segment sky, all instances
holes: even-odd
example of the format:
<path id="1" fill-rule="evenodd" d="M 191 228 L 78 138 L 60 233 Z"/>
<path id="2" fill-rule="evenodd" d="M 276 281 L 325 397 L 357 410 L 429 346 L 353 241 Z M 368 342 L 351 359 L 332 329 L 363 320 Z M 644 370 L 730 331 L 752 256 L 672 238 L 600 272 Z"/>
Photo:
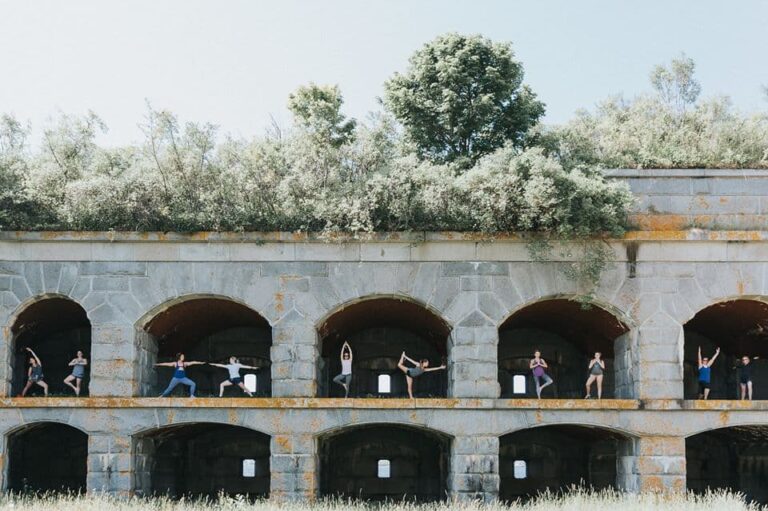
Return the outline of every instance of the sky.
<path id="1" fill-rule="evenodd" d="M 221 0 L 217 1 L 187 0 L 0 0 L 0 113 L 10 113 L 39 129 L 59 112 L 78 115 L 93 109 L 111 128 L 101 141 L 112 146 L 138 140 L 147 101 L 155 108 L 173 110 L 181 119 L 217 123 L 223 132 L 245 137 L 262 134 L 272 115 L 282 126 L 290 123 L 285 104 L 290 91 L 307 82 L 338 84 L 344 94 L 346 114 L 359 118 L 378 108 L 384 81 L 395 72 L 406 70 L 409 55 L 439 34 L 453 31 L 512 42 L 516 58 L 523 62 L 527 82 L 547 105 L 546 123 L 565 123 L 578 108 L 591 108 L 604 97 L 619 93 L 629 96 L 649 90 L 648 75 L 652 67 L 684 52 L 695 60 L 704 95 L 728 94 L 740 110 L 768 109 L 761 85 L 768 85 L 768 0 L 645 0 L 641 1 L 553 0 L 504 1 L 404 0 Z"/>

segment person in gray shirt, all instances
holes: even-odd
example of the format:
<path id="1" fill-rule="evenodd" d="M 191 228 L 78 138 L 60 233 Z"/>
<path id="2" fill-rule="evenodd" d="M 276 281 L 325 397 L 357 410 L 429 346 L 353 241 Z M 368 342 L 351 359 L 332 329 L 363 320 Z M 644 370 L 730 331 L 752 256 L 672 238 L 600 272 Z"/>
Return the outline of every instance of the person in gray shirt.
<path id="1" fill-rule="evenodd" d="M 239 360 L 234 356 L 229 357 L 229 364 L 225 364 L 209 363 L 209 365 L 216 367 L 227 369 L 229 373 L 229 378 L 220 384 L 220 392 L 219 397 L 223 397 L 224 390 L 227 386 L 236 385 L 251 398 L 253 395 L 244 384 L 240 375 L 240 370 L 245 369 L 258 370 L 258 367 L 241 364 Z"/>
<path id="2" fill-rule="evenodd" d="M 85 369 L 88 364 L 88 360 L 84 356 L 82 351 L 78 350 L 75 358 L 68 364 L 72 369 L 72 373 L 64 379 L 64 383 L 75 391 L 76 396 L 80 396 L 82 381 L 85 375 Z"/>
<path id="3" fill-rule="evenodd" d="M 398 363 L 398 368 L 405 374 L 408 393 L 410 398 L 413 399 L 413 380 L 425 374 L 423 373 L 446 369 L 446 365 L 444 364 L 438 367 L 429 368 L 429 360 L 423 359 L 417 362 L 417 361 L 408 357 L 404 350 Z M 407 361 L 415 365 L 415 367 L 408 367 L 404 364 Z"/>

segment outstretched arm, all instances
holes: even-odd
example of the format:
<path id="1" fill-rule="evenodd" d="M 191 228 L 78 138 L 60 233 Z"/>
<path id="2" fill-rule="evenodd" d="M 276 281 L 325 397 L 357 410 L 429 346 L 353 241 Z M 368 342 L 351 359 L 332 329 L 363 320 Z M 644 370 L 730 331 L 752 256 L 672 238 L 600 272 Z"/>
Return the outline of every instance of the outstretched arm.
<path id="1" fill-rule="evenodd" d="M 261 369 L 257 366 L 255 366 L 243 365 L 241 364 L 241 368 L 245 369 L 256 370 Z"/>
<path id="2" fill-rule="evenodd" d="M 443 365 L 436 367 L 432 368 L 428 368 L 423 371 L 428 372 L 429 372 L 441 370 L 446 369 L 446 365 L 444 363 Z"/>
<path id="3" fill-rule="evenodd" d="M 164 363 L 155 363 L 154 366 L 173 367 L 175 366 L 175 362 L 168 362 Z"/>
<path id="4" fill-rule="evenodd" d="M 222 368 L 226 368 L 226 365 L 217 363 L 210 363 L 207 365 L 210 365 L 216 367 Z"/>
<path id="5" fill-rule="evenodd" d="M 720 348 L 718 347 L 715 352 L 715 353 L 709 362 L 708 367 L 711 367 L 717 358 L 720 353 Z"/>
<path id="6" fill-rule="evenodd" d="M 39 358 L 31 348 L 27 347 L 27 351 L 33 356 L 35 360 L 38 365 L 42 366 L 42 364 Z"/>
<path id="7" fill-rule="evenodd" d="M 184 363 L 185 367 L 197 365 L 203 365 L 207 364 L 207 362 L 195 361 L 189 361 L 191 362 L 186 362 Z"/>
<path id="8" fill-rule="evenodd" d="M 699 345 L 698 350 L 698 366 L 701 367 L 702 365 L 702 361 L 701 348 Z"/>

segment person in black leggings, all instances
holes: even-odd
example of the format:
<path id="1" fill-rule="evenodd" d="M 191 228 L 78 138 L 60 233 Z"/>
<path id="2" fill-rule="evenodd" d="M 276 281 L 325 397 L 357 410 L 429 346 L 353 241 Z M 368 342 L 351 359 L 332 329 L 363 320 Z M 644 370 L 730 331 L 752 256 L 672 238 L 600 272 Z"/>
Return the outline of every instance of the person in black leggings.
<path id="1" fill-rule="evenodd" d="M 741 394 L 741 400 L 747 399 L 752 400 L 753 396 L 752 369 L 751 357 L 744 355 L 741 360 L 741 363 L 736 366 L 739 373 L 739 379 Z"/>
<path id="2" fill-rule="evenodd" d="M 430 362 L 426 359 L 423 359 L 417 362 L 417 361 L 408 357 L 404 351 L 398 363 L 398 368 L 405 374 L 408 393 L 410 398 L 413 399 L 413 380 L 425 374 L 423 373 L 446 369 L 446 365 L 444 364 L 438 367 L 428 368 Z M 415 367 L 407 367 L 404 362 L 407 361 L 415 365 Z"/>

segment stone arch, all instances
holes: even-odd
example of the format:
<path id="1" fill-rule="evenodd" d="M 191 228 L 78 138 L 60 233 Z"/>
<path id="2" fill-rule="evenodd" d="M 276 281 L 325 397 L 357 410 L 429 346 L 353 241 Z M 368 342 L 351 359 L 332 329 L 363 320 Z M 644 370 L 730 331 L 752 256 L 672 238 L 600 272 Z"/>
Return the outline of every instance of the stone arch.
<path id="1" fill-rule="evenodd" d="M 250 498 L 268 497 L 270 489 L 270 436 L 260 431 L 246 427 L 214 422 L 185 422 L 143 430 L 132 435 L 132 454 L 135 467 L 133 489 L 138 495 L 149 496 L 163 495 L 173 498 L 189 497 L 196 498 L 207 497 L 214 498 L 222 493 L 226 495 L 245 495 Z"/>
<path id="2" fill-rule="evenodd" d="M 27 346 L 33 349 L 42 362 L 45 382 L 49 385 L 49 391 L 51 395 L 74 393 L 71 389 L 62 382 L 73 370 L 68 364 L 76 355 L 77 351 L 83 351 L 84 356 L 90 363 L 92 330 L 91 320 L 86 310 L 80 303 L 66 295 L 55 293 L 45 293 L 30 298 L 18 306 L 8 321 L 7 334 L 9 341 L 7 355 L 7 376 L 6 385 L 10 396 L 19 395 L 26 384 L 29 354 L 26 350 Z M 89 370 L 86 368 L 81 388 L 81 395 L 88 395 Z M 29 389 L 32 394 L 41 393 L 42 389 L 36 384 Z"/>
<path id="3" fill-rule="evenodd" d="M 6 432 L 6 455 L 8 462 L 6 472 L 6 489 L 18 492 L 86 492 L 88 445 L 88 433 L 79 428 L 59 421 L 40 421 L 22 425 Z"/>
<path id="4" fill-rule="evenodd" d="M 702 357 L 712 358 L 717 347 L 721 348 L 721 353 L 711 366 L 709 399 L 740 399 L 740 383 L 742 370 L 733 369 L 739 366 L 742 357 L 747 356 L 750 360 L 750 367 L 749 371 L 753 384 L 754 399 L 768 399 L 768 394 L 765 389 L 768 385 L 768 340 L 768 299 L 764 297 L 743 297 L 739 296 L 719 300 L 700 309 L 683 323 L 683 394 L 686 399 L 697 399 L 700 394 L 699 390 L 698 346 L 702 348 Z"/>
<path id="5" fill-rule="evenodd" d="M 764 483 L 768 478 L 768 425 L 737 425 L 711 429 L 691 435 L 686 438 L 686 483 L 688 490 L 697 493 L 721 489 L 743 493 L 748 500 L 763 504 L 768 503 L 768 489 Z"/>
<path id="6" fill-rule="evenodd" d="M 632 442 L 634 437 L 618 429 L 580 424 L 562 423 L 519 429 L 501 436 L 499 451 L 500 500 L 508 501 L 531 498 L 544 491 L 560 492 L 574 485 L 598 489 L 609 488 L 620 488 L 626 486 L 625 480 L 632 475 L 625 472 L 621 457 L 632 454 Z"/>
<path id="7" fill-rule="evenodd" d="M 173 372 L 173 368 L 154 368 L 155 362 L 172 362 L 177 352 L 184 352 L 188 360 L 199 360 L 207 362 L 227 363 L 230 356 L 237 356 L 243 364 L 258 367 L 258 371 L 245 370 L 242 374 L 250 372 L 256 375 L 256 395 L 271 396 L 271 363 L 272 329 L 268 320 L 260 313 L 243 302 L 226 296 L 203 294 L 192 294 L 176 298 L 155 307 L 140 318 L 135 325 L 136 343 L 139 355 L 138 365 L 140 394 L 146 396 L 156 396 L 162 391 Z M 225 370 L 206 365 L 190 367 L 187 371 L 190 378 L 197 383 L 200 393 L 204 395 L 218 395 L 218 384 L 229 376 Z M 242 395 L 241 390 L 233 386 L 228 388 L 225 395 L 234 396 Z"/>
<path id="8" fill-rule="evenodd" d="M 431 501 L 442 500 L 447 493 L 450 458 L 450 448 L 452 437 L 436 430 L 406 424 L 370 423 L 329 430 L 318 437 L 318 446 L 320 489 L 321 496 L 333 496 L 359 498 L 366 500 L 400 500 Z"/>
<path id="9" fill-rule="evenodd" d="M 631 318 L 620 309 L 599 301 L 590 302 L 585 305 L 566 295 L 555 295 L 550 297 L 540 298 L 518 306 L 499 324 L 498 363 L 498 375 L 502 398 L 523 397 L 537 397 L 536 388 L 529 366 L 534 350 L 538 349 L 549 366 L 546 373 L 554 379 L 554 384 L 542 393 L 542 397 L 580 398 L 584 396 L 583 386 L 587 376 L 587 367 L 595 351 L 600 351 L 607 362 L 603 386 L 603 395 L 625 398 L 633 397 L 635 383 L 636 335 Z"/>
<path id="10" fill-rule="evenodd" d="M 437 310 L 408 296 L 388 295 L 371 295 L 351 301 L 336 307 L 322 318 L 316 325 L 320 356 L 318 362 L 318 395 L 324 397 L 345 395 L 343 389 L 332 382 L 332 378 L 341 372 L 340 352 L 344 341 L 349 341 L 353 352 L 353 377 L 349 395 L 356 397 L 406 397 L 405 380 L 397 365 L 401 352 L 406 351 L 409 357 L 417 360 L 426 359 L 434 366 L 446 361 L 449 357 L 452 326 Z M 416 382 L 415 393 L 419 395 L 446 397 L 448 393 L 448 379 L 445 370 L 424 375 Z M 390 383 L 389 392 L 382 392 L 383 388 L 379 383 L 381 378 L 388 378 Z"/>

